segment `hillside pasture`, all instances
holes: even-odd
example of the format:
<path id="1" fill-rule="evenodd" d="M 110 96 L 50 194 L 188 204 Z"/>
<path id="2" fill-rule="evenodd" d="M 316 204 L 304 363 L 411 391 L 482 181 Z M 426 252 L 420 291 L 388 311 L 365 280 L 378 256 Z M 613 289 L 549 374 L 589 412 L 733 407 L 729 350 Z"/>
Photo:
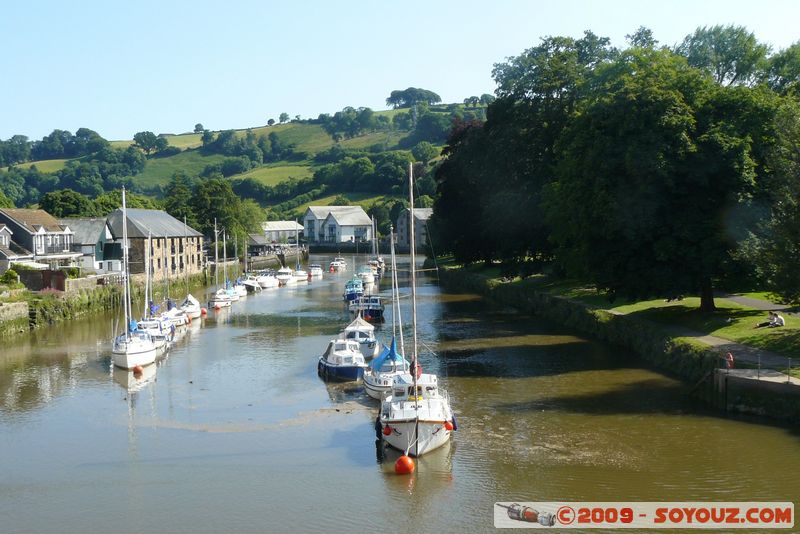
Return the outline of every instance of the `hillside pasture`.
<path id="1" fill-rule="evenodd" d="M 14 165 L 16 168 L 27 169 L 35 166 L 38 171 L 44 173 L 54 173 L 64 168 L 70 159 L 52 159 L 48 160 L 41 160 Z"/>
<path id="2" fill-rule="evenodd" d="M 313 175 L 313 170 L 311 166 L 289 165 L 276 165 L 274 166 L 265 166 L 257 168 L 242 174 L 236 175 L 231 178 L 251 178 L 269 186 L 273 186 L 290 178 L 302 179 Z"/>

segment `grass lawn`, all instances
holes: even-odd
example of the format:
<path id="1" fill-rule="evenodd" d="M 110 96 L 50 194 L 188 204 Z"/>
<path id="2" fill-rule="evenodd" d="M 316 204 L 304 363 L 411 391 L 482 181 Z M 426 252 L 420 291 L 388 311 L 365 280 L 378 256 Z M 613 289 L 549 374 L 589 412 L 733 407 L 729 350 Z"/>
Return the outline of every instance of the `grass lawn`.
<path id="1" fill-rule="evenodd" d="M 310 176 L 314 173 L 311 166 L 285 165 L 277 165 L 275 166 L 263 166 L 231 178 L 252 178 L 266 185 L 272 186 L 277 184 L 290 178 L 302 179 Z"/>
<path id="2" fill-rule="evenodd" d="M 38 171 L 45 173 L 53 173 L 64 168 L 66 164 L 71 159 L 53 159 L 49 160 L 41 160 L 15 165 L 15 167 L 27 169 L 35 165 Z"/>
<path id="3" fill-rule="evenodd" d="M 190 175 L 196 175 L 200 173 L 206 165 L 218 163 L 224 160 L 226 156 L 220 155 L 204 155 L 199 151 L 192 150 L 182 152 L 173 156 L 162 158 L 157 158 L 148 159 L 145 169 L 142 173 L 133 178 L 137 183 L 145 187 L 150 187 L 156 185 L 166 185 L 172 176 L 177 171 L 183 171 Z"/>
<path id="4" fill-rule="evenodd" d="M 187 133 L 185 134 L 165 136 L 170 146 L 174 146 L 183 150 L 202 146 L 202 142 L 201 140 L 202 134 Z"/>

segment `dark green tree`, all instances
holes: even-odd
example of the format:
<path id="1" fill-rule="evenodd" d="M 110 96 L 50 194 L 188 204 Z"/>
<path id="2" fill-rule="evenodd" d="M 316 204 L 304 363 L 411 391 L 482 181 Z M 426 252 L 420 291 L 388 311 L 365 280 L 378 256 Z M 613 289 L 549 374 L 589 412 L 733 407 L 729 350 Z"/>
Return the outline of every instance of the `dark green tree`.
<path id="1" fill-rule="evenodd" d="M 41 197 L 40 203 L 40 208 L 57 218 L 72 217 L 90 217 L 98 215 L 96 207 L 94 202 L 84 195 L 70 189 L 63 190 L 46 193 Z"/>
<path id="2" fill-rule="evenodd" d="M 194 133 L 203 133 L 205 130 L 202 124 L 201 123 L 197 123 L 194 127 Z"/>
<path id="3" fill-rule="evenodd" d="M 157 149 L 157 142 L 159 138 L 152 132 L 148 131 L 141 131 L 143 132 L 138 132 L 133 136 L 134 145 L 144 150 L 146 154 L 149 154 Z"/>
<path id="4" fill-rule="evenodd" d="M 283 124 L 288 121 L 290 117 L 289 117 L 288 113 L 284 112 L 282 112 L 279 116 L 279 120 L 280 124 Z"/>
<path id="5" fill-rule="evenodd" d="M 185 219 L 188 225 L 194 228 L 198 226 L 197 219 L 191 205 L 192 190 L 194 185 L 192 180 L 185 172 L 177 171 L 173 175 L 165 190 L 164 205 L 165 211 L 177 219 L 181 221 Z"/>
<path id="6" fill-rule="evenodd" d="M 413 147 L 411 151 L 415 159 L 427 165 L 427 163 L 439 154 L 439 150 L 434 147 L 433 145 L 426 141 L 422 141 Z"/>

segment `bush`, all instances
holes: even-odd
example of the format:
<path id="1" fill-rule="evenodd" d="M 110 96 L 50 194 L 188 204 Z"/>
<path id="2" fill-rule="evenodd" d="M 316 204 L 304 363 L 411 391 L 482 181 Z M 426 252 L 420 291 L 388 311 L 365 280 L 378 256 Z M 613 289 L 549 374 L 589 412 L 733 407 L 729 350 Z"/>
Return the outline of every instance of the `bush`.
<path id="1" fill-rule="evenodd" d="M 18 275 L 16 271 L 12 269 L 8 269 L 0 278 L 0 283 L 7 285 L 11 285 L 18 282 Z"/>
<path id="2" fill-rule="evenodd" d="M 72 279 L 79 278 L 80 276 L 80 269 L 77 267 L 67 267 L 62 269 L 62 270 L 68 278 Z"/>
<path id="3" fill-rule="evenodd" d="M 12 267 L 17 273 L 24 271 L 35 271 L 39 269 L 37 269 L 28 265 L 18 263 L 14 263 L 13 262 Z"/>

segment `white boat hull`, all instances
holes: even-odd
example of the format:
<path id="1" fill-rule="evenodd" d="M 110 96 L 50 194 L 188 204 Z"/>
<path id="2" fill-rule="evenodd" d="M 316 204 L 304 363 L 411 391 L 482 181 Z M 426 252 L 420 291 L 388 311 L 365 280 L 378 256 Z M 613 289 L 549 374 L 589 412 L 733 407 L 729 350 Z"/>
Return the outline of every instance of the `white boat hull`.
<path id="1" fill-rule="evenodd" d="M 112 354 L 112 358 L 114 366 L 126 369 L 132 369 L 138 366 L 145 366 L 154 363 L 157 355 L 157 349 L 153 343 L 140 343 L 136 340 L 132 340 L 127 343 L 123 341 L 116 341 Z"/>
<path id="2" fill-rule="evenodd" d="M 411 456 L 419 456 L 443 446 L 449 441 L 452 431 L 445 430 L 445 421 L 419 421 L 419 439 L 415 441 L 415 419 L 401 422 L 395 421 L 388 423 L 393 431 L 387 436 L 383 434 L 383 439 L 391 446 L 404 452 L 408 451 Z"/>

